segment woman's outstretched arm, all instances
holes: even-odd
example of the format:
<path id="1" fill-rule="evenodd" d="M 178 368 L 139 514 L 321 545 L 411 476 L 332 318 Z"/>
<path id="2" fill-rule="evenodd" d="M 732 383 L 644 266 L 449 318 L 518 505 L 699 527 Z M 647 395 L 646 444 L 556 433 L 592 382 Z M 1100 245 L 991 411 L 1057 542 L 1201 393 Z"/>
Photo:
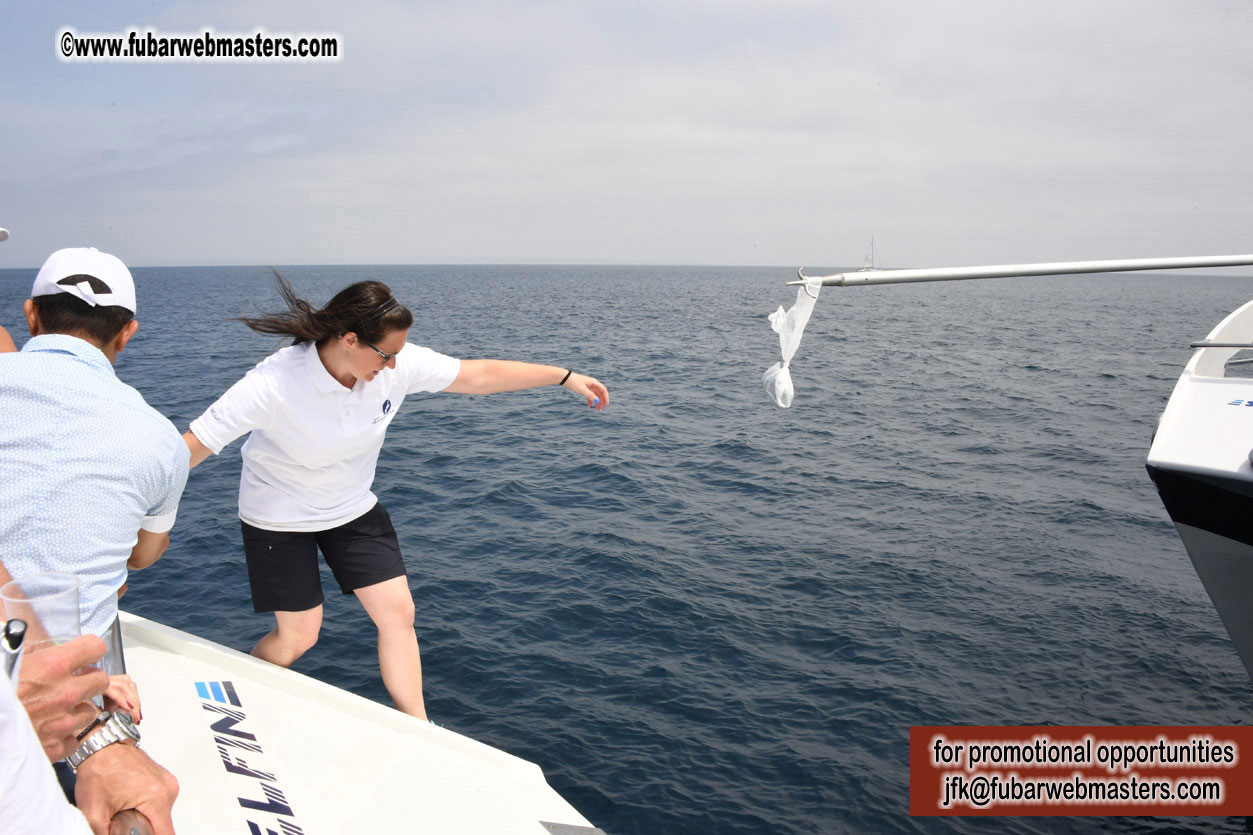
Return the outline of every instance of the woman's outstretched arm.
<path id="1" fill-rule="evenodd" d="M 600 410 L 607 406 L 609 398 L 607 388 L 597 379 L 559 367 L 507 360 L 477 359 L 462 360 L 459 375 L 444 391 L 455 393 L 486 394 L 527 389 L 560 383 L 567 390 L 586 397 L 588 407 L 593 407 Z"/>

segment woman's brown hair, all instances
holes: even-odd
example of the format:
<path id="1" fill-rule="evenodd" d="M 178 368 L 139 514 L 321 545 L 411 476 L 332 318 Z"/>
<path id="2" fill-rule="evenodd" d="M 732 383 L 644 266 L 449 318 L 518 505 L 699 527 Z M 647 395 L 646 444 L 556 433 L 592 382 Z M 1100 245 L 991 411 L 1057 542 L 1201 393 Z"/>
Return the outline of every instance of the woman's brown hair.
<path id="1" fill-rule="evenodd" d="M 274 270 L 274 275 L 279 292 L 287 306 L 286 311 L 256 316 L 241 315 L 238 319 L 258 333 L 292 337 L 296 345 L 311 342 L 318 344 L 349 332 L 368 342 L 377 343 L 389 332 L 409 329 L 413 322 L 412 312 L 397 302 L 386 284 L 371 280 L 354 283 L 341 290 L 321 309 L 317 309 L 300 297 L 286 280 Z"/>

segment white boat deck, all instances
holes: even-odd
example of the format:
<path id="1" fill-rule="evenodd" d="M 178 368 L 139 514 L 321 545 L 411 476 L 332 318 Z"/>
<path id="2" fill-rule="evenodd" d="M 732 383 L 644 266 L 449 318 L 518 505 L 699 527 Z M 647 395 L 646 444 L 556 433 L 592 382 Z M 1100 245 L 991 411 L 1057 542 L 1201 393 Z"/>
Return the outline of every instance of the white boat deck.
<path id="1" fill-rule="evenodd" d="M 600 832 L 548 785 L 537 765 L 300 674 L 130 614 L 121 614 L 128 672 L 139 684 L 143 708 L 142 747 L 180 780 L 180 795 L 173 811 L 176 830 L 182 835 L 241 833 L 288 835 L 326 833 L 438 833 L 546 835 Z"/>

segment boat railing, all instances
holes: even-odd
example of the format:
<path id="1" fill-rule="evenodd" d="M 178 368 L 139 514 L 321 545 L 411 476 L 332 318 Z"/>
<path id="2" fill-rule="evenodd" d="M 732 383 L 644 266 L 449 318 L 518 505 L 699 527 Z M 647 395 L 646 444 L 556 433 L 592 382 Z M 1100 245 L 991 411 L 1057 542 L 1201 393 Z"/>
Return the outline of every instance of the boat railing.
<path id="1" fill-rule="evenodd" d="M 923 282 L 1104 273 L 1174 269 L 1191 269 L 1253 265 L 1253 254 L 1224 256 L 1198 256 L 1163 258 L 1103 260 L 916 269 L 884 270 L 859 270 L 822 276 L 807 276 L 800 268 L 797 281 L 785 282 L 789 285 L 799 285 L 818 280 L 823 286 L 839 286 L 844 287 Z"/>
<path id="2" fill-rule="evenodd" d="M 1205 339 L 1189 344 L 1197 351 L 1185 370 L 1193 376 L 1218 379 L 1233 377 L 1247 378 L 1247 371 L 1243 368 L 1253 357 L 1249 352 L 1253 350 L 1253 302 L 1249 302 L 1234 311 L 1213 329 Z"/>
<path id="3" fill-rule="evenodd" d="M 1019 277 L 1149 271 L 1158 270 L 1253 266 L 1253 254 L 1239 255 L 1100 260 L 894 270 L 862 269 L 826 275 L 806 275 L 802 267 L 797 279 L 786 284 L 805 286 L 807 292 L 816 285 L 842 287 Z M 1228 363 L 1240 351 L 1253 349 L 1253 305 L 1252 301 L 1232 314 L 1212 331 L 1205 342 L 1192 344 L 1198 350 L 1188 365 L 1188 371 L 1198 376 L 1224 379 Z"/>

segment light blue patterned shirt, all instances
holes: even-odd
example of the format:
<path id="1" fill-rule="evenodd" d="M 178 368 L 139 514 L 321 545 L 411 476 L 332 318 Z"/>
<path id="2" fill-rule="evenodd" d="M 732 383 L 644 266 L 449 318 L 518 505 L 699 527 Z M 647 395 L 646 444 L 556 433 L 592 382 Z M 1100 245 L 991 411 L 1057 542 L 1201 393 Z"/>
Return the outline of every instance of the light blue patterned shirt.
<path id="1" fill-rule="evenodd" d="M 19 353 L 0 354 L 0 558 L 13 578 L 44 571 L 67 571 L 79 576 L 82 632 L 101 634 L 111 626 L 117 610 L 117 591 L 127 578 L 126 565 L 144 517 L 174 514 L 188 476 L 188 448 L 171 422 L 147 404 L 137 390 L 119 381 L 108 358 L 88 341 L 54 333 L 31 338 Z"/>

